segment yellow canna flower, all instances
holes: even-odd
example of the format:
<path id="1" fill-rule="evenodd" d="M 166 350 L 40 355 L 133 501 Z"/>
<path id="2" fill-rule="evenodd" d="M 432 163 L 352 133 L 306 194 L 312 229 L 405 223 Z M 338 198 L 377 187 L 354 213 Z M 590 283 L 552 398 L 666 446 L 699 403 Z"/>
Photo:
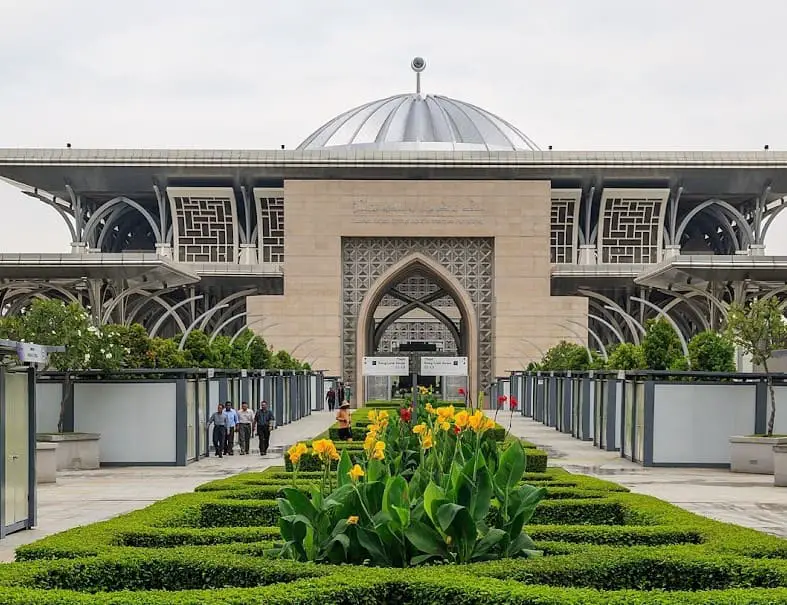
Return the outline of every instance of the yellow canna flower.
<path id="1" fill-rule="evenodd" d="M 426 424 L 422 423 L 413 427 L 412 431 L 416 434 L 422 434 L 427 428 Z"/>
<path id="2" fill-rule="evenodd" d="M 377 440 L 376 435 L 372 434 L 368 434 L 364 442 L 364 449 L 368 455 L 373 449 Z"/>
<path id="3" fill-rule="evenodd" d="M 453 405 L 449 406 L 445 406 L 437 408 L 438 422 L 443 422 L 453 420 L 455 415 L 455 409 Z"/>
<path id="4" fill-rule="evenodd" d="M 352 469 L 348 473 L 349 477 L 354 481 L 357 481 L 359 478 L 364 476 L 365 474 L 362 468 L 357 464 L 355 464 Z"/>
<path id="5" fill-rule="evenodd" d="M 490 418 L 486 418 L 486 422 L 483 430 L 490 430 L 495 428 L 496 424 L 494 420 Z"/>
<path id="6" fill-rule="evenodd" d="M 377 420 L 378 415 L 376 410 L 370 410 L 368 413 L 368 419 L 371 423 L 375 423 Z"/>
<path id="7" fill-rule="evenodd" d="M 461 429 L 467 428 L 470 416 L 467 412 L 463 410 L 455 415 L 455 425 Z"/>
<path id="8" fill-rule="evenodd" d="M 350 525 L 357 525 L 357 524 L 359 520 L 359 516 L 355 515 L 348 517 L 347 522 Z"/>
<path id="9" fill-rule="evenodd" d="M 430 449 L 433 445 L 433 437 L 431 431 L 426 431 L 422 439 L 422 449 L 426 450 Z"/>
<path id="10" fill-rule="evenodd" d="M 450 430 L 451 426 L 451 425 L 449 422 L 445 421 L 443 422 L 441 422 L 440 425 L 439 424 L 441 430 L 446 431 Z"/>
<path id="11" fill-rule="evenodd" d="M 312 446 L 315 452 L 324 463 L 332 459 L 337 460 L 339 459 L 339 455 L 334 443 L 329 439 L 322 439 L 313 442 Z"/>
<path id="12" fill-rule="evenodd" d="M 432 403 L 428 403 L 425 405 L 425 409 L 428 413 L 432 414 L 436 414 L 437 413 L 435 409 L 431 404 Z"/>
<path id="13" fill-rule="evenodd" d="M 381 428 L 380 425 L 375 423 L 368 426 L 368 432 L 377 434 L 376 433 L 380 432 Z"/>
<path id="14" fill-rule="evenodd" d="M 297 443 L 290 447 L 287 451 L 287 453 L 292 464 L 298 464 L 301 458 L 308 450 L 307 446 L 303 443 Z"/>
<path id="15" fill-rule="evenodd" d="M 389 413 L 385 410 L 381 410 L 378 415 L 378 418 L 381 420 L 386 419 L 386 421 L 389 417 Z"/>
<path id="16" fill-rule="evenodd" d="M 375 443 L 373 451 L 370 457 L 375 460 L 383 460 L 385 451 L 385 442 L 379 441 Z"/>
<path id="17" fill-rule="evenodd" d="M 478 410 L 468 418 L 468 424 L 471 429 L 477 433 L 483 432 L 484 428 L 486 419 L 483 413 L 479 410 Z"/>

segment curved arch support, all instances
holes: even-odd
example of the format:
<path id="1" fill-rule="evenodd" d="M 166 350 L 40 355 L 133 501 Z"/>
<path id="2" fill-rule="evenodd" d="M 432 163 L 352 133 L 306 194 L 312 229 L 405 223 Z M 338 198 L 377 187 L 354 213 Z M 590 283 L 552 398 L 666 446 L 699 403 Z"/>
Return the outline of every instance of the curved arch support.
<path id="1" fill-rule="evenodd" d="M 137 202 L 124 196 L 114 198 L 101 206 L 90 218 L 84 228 L 85 240 L 92 238 L 92 233 L 101 220 L 112 211 L 118 205 L 125 204 L 135 209 L 145 218 L 152 228 L 157 243 L 162 243 L 162 236 L 161 231 L 154 217 L 142 206 Z"/>
<path id="2" fill-rule="evenodd" d="M 679 243 L 686 228 L 693 217 L 710 206 L 717 205 L 726 210 L 736 221 L 740 230 L 741 235 L 745 234 L 747 238 L 747 242 L 739 241 L 741 248 L 746 245 L 751 244 L 754 240 L 754 236 L 750 226 L 743 215 L 737 209 L 727 202 L 717 199 L 710 199 L 701 203 L 694 208 L 684 217 L 679 226 L 674 241 Z"/>
<path id="3" fill-rule="evenodd" d="M 606 348 L 603 343 L 602 339 L 591 329 L 580 323 L 574 320 L 568 320 L 568 323 L 570 323 L 586 329 L 589 334 L 596 340 L 605 361 L 608 360 L 608 356 Z M 589 355 L 589 361 L 592 365 L 593 360 L 592 352 L 588 345 L 584 345 Z M 583 338 L 578 333 L 564 325 L 562 326 L 567 329 L 568 329 L 579 338 Z"/>
<path id="4" fill-rule="evenodd" d="M 363 357 L 369 355 L 371 341 L 369 337 L 374 319 L 374 312 L 390 287 L 400 282 L 406 277 L 417 270 L 434 281 L 453 298 L 459 309 L 464 329 L 464 348 L 468 356 L 468 389 L 472 393 L 477 391 L 479 382 L 478 369 L 478 349 L 479 345 L 478 320 L 475 308 L 468 294 L 456 278 L 440 264 L 420 252 L 416 252 L 401 259 L 383 273 L 366 293 L 361 303 L 357 318 L 355 373 L 356 379 L 355 390 L 358 402 L 364 402 Z"/>
<path id="5" fill-rule="evenodd" d="M 704 330 L 710 330 L 710 323 L 707 318 L 691 299 L 700 295 L 699 293 L 691 292 L 689 294 L 685 295 L 672 291 L 660 290 L 674 297 L 674 299 L 664 306 L 664 311 L 668 313 L 672 309 L 681 303 L 685 303 L 690 308 L 697 319 L 702 326 Z"/>
<path id="6" fill-rule="evenodd" d="M 599 293 L 583 289 L 579 289 L 579 293 L 587 297 L 595 299 L 604 304 L 605 308 L 615 312 L 622 316 L 626 322 L 636 345 L 640 345 L 640 340 L 637 328 L 644 335 L 645 329 L 635 318 L 628 313 L 613 300 L 606 296 Z"/>
<path id="7" fill-rule="evenodd" d="M 203 295 L 195 295 L 177 303 L 175 305 L 171 305 L 156 295 L 150 299 L 157 302 L 167 310 L 154 325 L 150 331 L 150 338 L 154 338 L 161 326 L 168 317 L 172 316 L 179 326 L 182 332 L 186 332 L 186 326 L 180 317 L 177 315 L 176 310 L 193 301 L 199 300 L 203 298 Z"/>
<path id="8" fill-rule="evenodd" d="M 656 311 L 659 316 L 663 316 L 670 324 L 674 329 L 680 341 L 684 355 L 687 359 L 689 357 L 689 353 L 686 340 L 678 325 L 672 318 L 670 315 L 653 303 L 644 299 L 637 297 L 630 297 L 630 299 L 646 306 Z"/>
<path id="9" fill-rule="evenodd" d="M 592 319 L 600 323 L 610 329 L 616 337 L 621 344 L 625 342 L 624 338 L 618 327 L 604 319 L 596 315 L 590 313 L 587 315 L 588 319 Z"/>

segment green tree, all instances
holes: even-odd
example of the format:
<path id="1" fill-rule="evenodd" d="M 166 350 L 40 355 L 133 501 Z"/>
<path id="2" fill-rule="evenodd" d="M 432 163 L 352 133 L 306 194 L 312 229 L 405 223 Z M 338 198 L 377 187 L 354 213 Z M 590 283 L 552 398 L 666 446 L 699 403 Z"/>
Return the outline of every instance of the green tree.
<path id="1" fill-rule="evenodd" d="M 704 331 L 694 336 L 688 343 L 690 366 L 694 371 L 717 372 L 736 372 L 734 344 L 728 336 L 714 331 Z"/>
<path id="2" fill-rule="evenodd" d="M 195 329 L 190 332 L 186 338 L 183 350 L 188 365 L 192 367 L 202 368 L 217 367 L 213 365 L 213 356 L 208 336 L 204 331 Z M 178 344 L 182 336 L 178 335 L 174 340 Z"/>
<path id="3" fill-rule="evenodd" d="M 586 370 L 593 366 L 595 359 L 588 355 L 588 350 L 583 346 L 578 344 L 565 341 L 561 341 L 547 351 L 541 365 L 543 371 L 577 371 Z"/>
<path id="4" fill-rule="evenodd" d="M 247 349 L 249 354 L 249 365 L 251 369 L 262 369 L 271 368 L 272 359 L 272 352 L 263 338 L 259 336 L 254 336 L 252 342 L 249 344 Z"/>
<path id="5" fill-rule="evenodd" d="M 757 299 L 744 306 L 733 304 L 728 311 L 727 322 L 727 333 L 733 343 L 739 346 L 751 357 L 753 364 L 762 367 L 765 373 L 770 396 L 771 406 L 766 435 L 772 437 L 775 420 L 776 404 L 772 377 L 767 363 L 775 350 L 787 348 L 787 326 L 777 298 L 773 297 L 766 299 Z"/>
<path id="6" fill-rule="evenodd" d="M 52 353 L 49 358 L 49 366 L 60 371 L 89 369 L 95 361 L 94 356 L 97 352 L 98 329 L 92 326 L 88 314 L 79 303 L 66 304 L 58 300 L 35 300 L 20 316 L 20 328 L 17 336 L 19 340 L 42 345 L 57 346 L 63 345 L 67 350 L 63 353 Z"/>
<path id="7" fill-rule="evenodd" d="M 661 318 L 657 320 L 648 320 L 646 324 L 646 333 L 642 343 L 642 348 L 647 368 L 651 370 L 665 370 L 674 369 L 675 365 L 680 363 L 680 359 L 684 357 L 680 340 L 672 325 L 666 319 Z"/>
<path id="8" fill-rule="evenodd" d="M 613 348 L 609 354 L 607 366 L 609 369 L 620 370 L 640 370 L 645 369 L 647 365 L 642 347 L 631 343 L 621 343 Z"/>
<path id="9" fill-rule="evenodd" d="M 144 327 L 139 324 L 134 324 L 130 326 L 113 324 L 104 326 L 103 331 L 113 339 L 115 343 L 121 347 L 123 351 L 123 358 L 122 367 L 131 369 L 144 368 L 152 368 L 151 344 L 150 339 Z"/>
<path id="10" fill-rule="evenodd" d="M 156 338 L 150 339 L 150 361 L 148 367 L 165 369 L 184 368 L 191 367 L 183 351 L 178 350 L 178 346 L 172 339 Z"/>

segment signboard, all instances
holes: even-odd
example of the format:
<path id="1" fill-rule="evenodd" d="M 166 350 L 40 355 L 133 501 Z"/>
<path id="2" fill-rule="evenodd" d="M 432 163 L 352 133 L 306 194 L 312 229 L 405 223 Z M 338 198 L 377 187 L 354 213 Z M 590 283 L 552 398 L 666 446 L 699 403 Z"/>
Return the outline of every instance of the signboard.
<path id="1" fill-rule="evenodd" d="M 409 374 L 409 357 L 363 357 L 363 376 L 400 376 Z"/>
<path id="2" fill-rule="evenodd" d="M 28 343 L 20 343 L 17 344 L 17 355 L 22 363 L 38 363 L 45 364 L 48 360 L 48 354 L 44 346 Z"/>
<path id="3" fill-rule="evenodd" d="M 421 357 L 421 374 L 425 376 L 468 376 L 468 357 Z"/>

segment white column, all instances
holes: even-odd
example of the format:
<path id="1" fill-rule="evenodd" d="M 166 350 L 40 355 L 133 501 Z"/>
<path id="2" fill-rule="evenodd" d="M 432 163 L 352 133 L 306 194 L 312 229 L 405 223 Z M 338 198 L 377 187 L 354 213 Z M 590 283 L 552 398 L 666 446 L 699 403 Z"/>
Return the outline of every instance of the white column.
<path id="1" fill-rule="evenodd" d="M 84 242 L 71 242 L 71 254 L 85 254 L 87 251 L 87 244 Z"/>
<path id="2" fill-rule="evenodd" d="M 156 254 L 163 257 L 171 259 L 173 258 L 172 249 L 171 245 L 167 243 L 155 243 Z"/>
<path id="3" fill-rule="evenodd" d="M 596 246 L 592 245 L 579 245 L 579 265 L 593 265 L 597 264 L 596 250 Z"/>
<path id="4" fill-rule="evenodd" d="M 240 244 L 240 264 L 253 265 L 257 265 L 257 246 L 253 244 Z"/>
<path id="5" fill-rule="evenodd" d="M 749 256 L 765 256 L 765 244 L 751 244 L 749 247 Z"/>
<path id="6" fill-rule="evenodd" d="M 679 245 L 666 245 L 663 255 L 664 261 L 669 259 L 674 258 L 680 255 L 681 250 Z"/>

